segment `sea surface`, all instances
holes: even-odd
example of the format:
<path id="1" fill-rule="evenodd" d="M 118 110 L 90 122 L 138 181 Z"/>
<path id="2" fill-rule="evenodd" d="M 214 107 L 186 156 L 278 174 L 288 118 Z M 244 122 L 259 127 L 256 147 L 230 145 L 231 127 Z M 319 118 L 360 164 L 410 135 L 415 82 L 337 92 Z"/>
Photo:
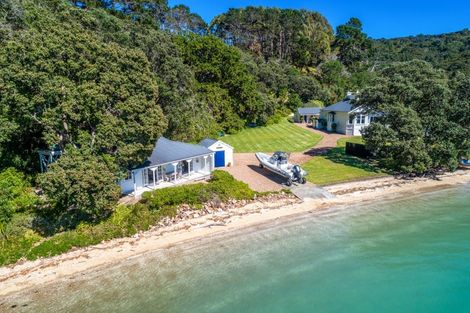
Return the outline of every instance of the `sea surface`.
<path id="1" fill-rule="evenodd" d="M 1 301 L 0 312 L 115 312 L 119 313 L 174 312 L 208 313 L 263 312 L 269 313 L 282 312 L 470 312 L 470 185 L 458 187 L 391 200 L 330 209 L 320 213 L 308 214 L 288 220 L 282 220 L 227 235 L 211 237 L 131 259 L 109 268 L 84 274 L 80 278 L 68 279 Z"/>

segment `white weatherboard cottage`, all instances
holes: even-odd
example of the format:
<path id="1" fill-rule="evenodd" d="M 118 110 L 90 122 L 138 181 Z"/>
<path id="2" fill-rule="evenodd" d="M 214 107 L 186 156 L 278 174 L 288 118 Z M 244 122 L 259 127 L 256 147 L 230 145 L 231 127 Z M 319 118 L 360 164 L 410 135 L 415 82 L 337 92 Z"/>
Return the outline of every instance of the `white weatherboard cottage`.
<path id="1" fill-rule="evenodd" d="M 207 138 L 207 139 L 202 140 L 199 144 L 209 149 L 210 150 L 215 152 L 214 161 L 215 159 L 214 165 L 216 168 L 221 167 L 228 167 L 234 165 L 233 157 L 233 153 L 234 149 L 233 147 L 221 141 Z"/>
<path id="2" fill-rule="evenodd" d="M 355 97 L 349 93 L 345 100 L 329 106 L 322 109 L 320 113 L 320 119 L 326 121 L 326 125 L 323 126 L 327 131 L 334 131 L 343 134 L 353 136 L 360 136 L 362 130 L 373 122 L 376 116 L 375 114 L 365 112 L 361 106 L 355 108 L 351 102 Z M 322 127 L 320 124 L 319 127 Z"/>
<path id="3" fill-rule="evenodd" d="M 215 152 L 201 145 L 191 144 L 169 140 L 161 136 L 156 143 L 155 147 L 151 155 L 144 164 L 130 171 L 127 179 L 120 181 L 121 190 L 123 194 L 134 194 L 135 197 L 146 191 L 160 188 L 169 187 L 191 181 L 202 180 L 208 178 L 214 169 L 214 158 Z"/>

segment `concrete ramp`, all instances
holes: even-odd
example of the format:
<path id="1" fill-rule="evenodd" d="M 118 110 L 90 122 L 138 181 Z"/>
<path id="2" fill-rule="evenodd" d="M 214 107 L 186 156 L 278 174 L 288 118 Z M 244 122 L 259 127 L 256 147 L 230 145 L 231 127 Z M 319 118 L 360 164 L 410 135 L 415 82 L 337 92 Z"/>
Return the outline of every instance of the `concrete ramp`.
<path id="1" fill-rule="evenodd" d="M 308 184 L 301 185 L 301 184 L 297 185 L 293 185 L 290 189 L 295 196 L 302 200 L 309 199 L 330 199 L 336 197 L 330 193 L 322 188 L 315 185 L 311 183 L 306 183 Z"/>

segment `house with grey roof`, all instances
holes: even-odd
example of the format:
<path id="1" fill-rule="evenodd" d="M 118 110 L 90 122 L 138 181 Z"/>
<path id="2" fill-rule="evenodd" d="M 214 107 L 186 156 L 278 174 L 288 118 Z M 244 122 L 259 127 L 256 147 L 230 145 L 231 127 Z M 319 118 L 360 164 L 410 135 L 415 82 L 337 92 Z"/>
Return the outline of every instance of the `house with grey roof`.
<path id="1" fill-rule="evenodd" d="M 320 111 L 320 123 L 318 123 L 317 128 L 326 130 L 331 132 L 335 132 L 352 136 L 360 136 L 362 130 L 373 122 L 377 115 L 373 113 L 366 112 L 361 106 L 354 106 L 352 102 L 355 96 L 349 92 L 347 96 L 344 100 L 324 108 Z"/>
<path id="2" fill-rule="evenodd" d="M 319 118 L 321 110 L 321 108 L 317 107 L 302 107 L 297 110 L 296 114 L 294 114 L 295 118 L 296 123 L 314 123 Z"/>
<path id="3" fill-rule="evenodd" d="M 214 168 L 214 158 L 215 152 L 202 145 L 179 142 L 160 137 L 157 141 L 151 154 L 147 160 L 138 167 L 130 170 L 126 179 L 120 181 L 121 190 L 123 194 L 132 194 L 137 197 L 144 192 L 155 189 L 173 186 L 193 181 L 203 180 L 209 177 Z"/>
<path id="4" fill-rule="evenodd" d="M 198 143 L 203 146 L 212 151 L 214 151 L 214 165 L 216 168 L 223 167 L 229 167 L 234 165 L 233 152 L 234 154 L 234 148 L 226 143 L 220 140 L 211 139 L 207 138 Z"/>

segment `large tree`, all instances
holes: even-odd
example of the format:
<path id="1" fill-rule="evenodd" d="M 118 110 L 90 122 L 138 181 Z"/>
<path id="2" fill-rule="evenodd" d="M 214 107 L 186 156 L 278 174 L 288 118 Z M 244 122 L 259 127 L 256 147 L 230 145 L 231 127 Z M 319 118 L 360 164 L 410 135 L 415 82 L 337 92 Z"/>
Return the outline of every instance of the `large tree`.
<path id="1" fill-rule="evenodd" d="M 423 161 L 409 163 L 415 159 L 409 157 L 397 158 L 389 167 L 398 171 L 422 173 L 429 170 L 446 169 L 455 169 L 460 155 L 468 153 L 468 136 L 469 132 L 468 115 L 464 110 L 469 107 L 465 96 L 469 92 L 464 90 L 468 84 L 468 80 L 462 77 L 451 85 L 447 76 L 443 71 L 434 69 L 429 63 L 414 60 L 409 62 L 395 63 L 381 70 L 378 77 L 374 80 L 372 85 L 362 92 L 359 101 L 371 111 L 380 112 L 381 116 L 377 121 L 380 126 L 376 125 L 367 129 L 364 135 L 366 143 L 371 150 L 378 153 L 379 158 L 393 158 L 394 154 L 388 152 L 395 150 L 407 155 L 418 154 Z"/>
<path id="2" fill-rule="evenodd" d="M 351 18 L 347 23 L 337 27 L 336 32 L 336 39 L 334 45 L 338 50 L 338 57 L 341 62 L 350 69 L 355 70 L 363 63 L 367 61 L 372 47 L 372 41 L 363 31 L 362 22 L 357 18 Z"/>
<path id="3" fill-rule="evenodd" d="M 120 196 L 120 188 L 116 183 L 117 178 L 115 166 L 112 161 L 104 156 L 91 155 L 89 151 L 70 148 L 67 153 L 61 157 L 58 161 L 50 166 L 48 172 L 38 175 L 38 181 L 39 185 L 47 196 L 49 206 L 45 206 L 45 210 L 52 213 L 57 216 L 79 216 L 78 220 L 86 220 L 90 221 L 97 220 L 105 216 L 111 212 Z"/>
<path id="4" fill-rule="evenodd" d="M 155 141 L 165 129 L 166 121 L 157 102 L 158 90 L 155 77 L 144 54 L 139 51 L 125 48 L 112 43 L 103 43 L 90 33 L 66 24 L 57 24 L 45 19 L 27 31 L 21 32 L 6 43 L 0 50 L 0 120 L 4 121 L 0 126 L 0 158 L 3 165 L 12 163 L 23 168 L 36 168 L 36 149 L 57 145 L 63 148 L 68 145 L 90 149 L 96 153 L 112 154 L 122 168 L 138 165 L 150 152 Z"/>
<path id="5" fill-rule="evenodd" d="M 154 27 L 162 24 L 168 11 L 168 4 L 167 0 L 71 0 L 72 3 L 81 8 L 91 9 L 96 8 L 103 8 L 109 10 L 115 14 L 129 17 L 133 20 Z"/>
<path id="6" fill-rule="evenodd" d="M 452 122 L 458 125 L 455 129 L 457 138 L 461 138 L 456 143 L 456 147 L 459 157 L 470 159 L 470 74 L 456 73 L 450 81 L 451 95 L 450 103 L 452 108 L 449 118 Z"/>
<path id="7" fill-rule="evenodd" d="M 330 45 L 333 39 L 333 31 L 326 19 L 318 13 L 304 10 L 300 10 L 254 7 L 249 6 L 241 9 L 230 9 L 228 12 L 215 17 L 211 24 L 211 32 L 220 37 L 227 43 L 249 51 L 266 59 L 275 58 L 290 62 L 300 67 L 306 67 L 315 66 L 327 58 L 330 52 Z"/>
<path id="8" fill-rule="evenodd" d="M 207 23 L 197 14 L 191 12 L 189 7 L 182 5 L 176 5 L 168 10 L 165 16 L 161 28 L 175 34 L 183 34 L 192 33 L 202 35 L 206 34 L 208 27 Z"/>
<path id="9" fill-rule="evenodd" d="M 191 36 L 181 40 L 184 47 L 184 57 L 185 63 L 191 67 L 199 84 L 199 91 L 213 114 L 217 122 L 224 123 L 224 116 L 231 115 L 229 119 L 237 119 L 252 122 L 257 122 L 258 117 L 263 109 L 263 103 L 257 88 L 255 77 L 249 73 L 247 66 L 242 61 L 242 53 L 236 48 L 225 45 L 221 40 L 213 36 Z M 220 97 L 228 100 L 221 103 L 212 100 L 214 91 L 220 93 Z M 226 131 L 232 131 L 240 129 L 223 129 Z M 223 104 L 224 109 L 220 108 Z"/>

